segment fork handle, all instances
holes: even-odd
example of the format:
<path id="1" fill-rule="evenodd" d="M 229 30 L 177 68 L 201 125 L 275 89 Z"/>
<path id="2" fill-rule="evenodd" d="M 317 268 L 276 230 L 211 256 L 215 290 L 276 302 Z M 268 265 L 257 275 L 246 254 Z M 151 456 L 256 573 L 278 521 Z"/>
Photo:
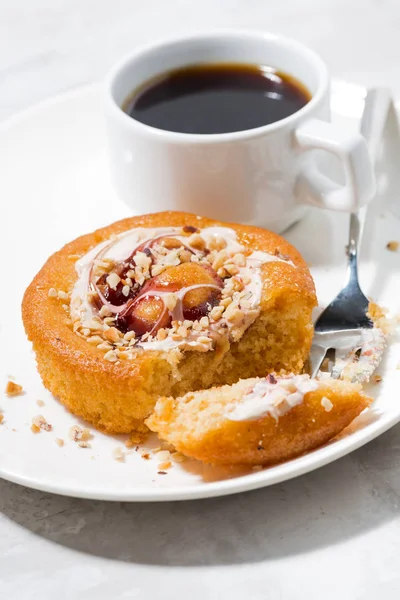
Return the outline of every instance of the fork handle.
<path id="1" fill-rule="evenodd" d="M 367 142 L 369 152 L 373 166 L 375 165 L 380 144 L 382 140 L 383 133 L 391 101 L 390 91 L 386 88 L 376 88 L 368 91 L 365 100 L 364 109 L 361 122 L 360 132 Z M 349 241 L 348 244 L 348 265 L 347 282 L 353 280 L 357 275 L 357 260 L 360 249 L 367 211 L 368 207 L 366 206 L 350 215 Z"/>

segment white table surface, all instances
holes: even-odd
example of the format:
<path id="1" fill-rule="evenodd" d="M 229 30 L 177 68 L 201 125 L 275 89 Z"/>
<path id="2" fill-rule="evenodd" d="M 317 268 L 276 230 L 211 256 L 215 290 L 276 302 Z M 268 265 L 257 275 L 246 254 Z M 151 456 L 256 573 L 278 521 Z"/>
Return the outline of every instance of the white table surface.
<path id="1" fill-rule="evenodd" d="M 335 463 L 296 480 L 267 489 L 227 498 L 174 504 L 114 504 L 57 497 L 0 481 L 0 597 L 9 600 L 51 599 L 97 600 L 126 598 L 180 600 L 189 596 L 193 600 L 322 600 L 374 600 L 379 597 L 388 600 L 400 598 L 400 528 L 399 505 L 400 481 L 400 425 L 374 442 Z M 139 44 L 172 35 L 219 27 L 241 27 L 272 30 L 294 36 L 312 46 L 325 58 L 333 75 L 362 84 L 384 84 L 400 97 L 400 0 L 1 0 L 0 5 L 0 119 L 65 89 L 100 79 L 117 58 Z"/>

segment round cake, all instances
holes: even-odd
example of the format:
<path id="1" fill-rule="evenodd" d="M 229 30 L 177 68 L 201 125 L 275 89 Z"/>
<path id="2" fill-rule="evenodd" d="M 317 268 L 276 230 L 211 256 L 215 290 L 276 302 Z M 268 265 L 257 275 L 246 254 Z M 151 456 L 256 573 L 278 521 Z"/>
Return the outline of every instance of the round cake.
<path id="1" fill-rule="evenodd" d="M 313 332 L 311 314 L 316 302 L 314 285 L 307 266 L 298 251 L 278 235 L 260 228 L 219 222 L 187 213 L 165 212 L 126 219 L 76 239 L 51 256 L 26 291 L 22 306 L 23 322 L 35 352 L 39 371 L 45 386 L 73 412 L 105 431 L 112 433 L 143 432 L 147 427 L 143 424 L 160 396 L 176 396 L 217 385 L 232 384 L 243 378 L 265 376 L 267 372 L 300 373 L 308 356 Z"/>

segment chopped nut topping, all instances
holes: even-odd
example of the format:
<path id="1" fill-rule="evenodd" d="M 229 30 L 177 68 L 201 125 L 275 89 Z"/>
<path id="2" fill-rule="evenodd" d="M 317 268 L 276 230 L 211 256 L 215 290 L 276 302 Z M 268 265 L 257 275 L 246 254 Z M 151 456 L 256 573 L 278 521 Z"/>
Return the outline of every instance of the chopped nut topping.
<path id="1" fill-rule="evenodd" d="M 92 345 L 96 345 L 96 346 L 103 343 L 104 339 L 97 335 L 93 335 L 87 338 L 87 342 Z"/>
<path id="2" fill-rule="evenodd" d="M 189 236 L 188 243 L 192 248 L 200 250 L 204 250 L 205 246 L 205 241 L 201 236 L 201 235 L 197 233 L 193 233 L 190 237 Z"/>
<path id="3" fill-rule="evenodd" d="M 164 296 L 164 302 L 166 307 L 169 311 L 173 311 L 177 303 L 177 296 L 173 293 L 169 293 Z"/>
<path id="4" fill-rule="evenodd" d="M 59 299 L 66 300 L 68 299 L 68 294 L 64 291 L 59 289 L 57 294 Z"/>
<path id="5" fill-rule="evenodd" d="M 246 265 L 246 258 L 244 254 L 240 253 L 239 253 L 235 255 L 234 256 L 232 260 L 233 262 L 234 263 L 240 267 L 245 267 Z"/>
<path id="6" fill-rule="evenodd" d="M 136 264 L 136 265 L 140 267 L 146 271 L 148 271 L 150 267 L 152 261 L 150 257 L 146 254 L 140 251 L 135 253 L 134 260 Z"/>
<path id="7" fill-rule="evenodd" d="M 166 329 L 162 328 L 160 329 L 159 329 L 156 336 L 157 340 L 162 341 L 166 339 L 168 335 Z"/>
<path id="8" fill-rule="evenodd" d="M 211 310 L 210 315 L 211 319 L 212 319 L 215 321 L 219 321 L 221 318 L 224 311 L 225 310 L 223 306 L 216 306 Z"/>
<path id="9" fill-rule="evenodd" d="M 386 248 L 390 251 L 396 252 L 398 250 L 399 246 L 399 242 L 397 241 L 391 241 L 387 243 Z"/>
<path id="10" fill-rule="evenodd" d="M 92 320 L 88 320 L 83 322 L 82 325 L 82 327 L 90 330 L 93 331 L 101 330 L 103 327 L 102 323 L 93 319 Z"/>
<path id="11" fill-rule="evenodd" d="M 108 317 L 112 316 L 112 312 L 110 311 L 106 305 L 103 305 L 100 310 L 99 313 L 100 317 L 105 318 L 103 317 Z"/>
<path id="12" fill-rule="evenodd" d="M 200 319 L 200 323 L 201 327 L 205 329 L 209 327 L 209 318 L 206 316 L 205 316 Z"/>
<path id="13" fill-rule="evenodd" d="M 126 297 L 128 297 L 130 292 L 130 286 L 128 285 L 124 285 L 122 289 L 122 294 Z"/>
<path id="14" fill-rule="evenodd" d="M 120 334 L 117 328 L 113 327 L 110 327 L 109 329 L 104 332 L 104 336 L 108 341 L 113 342 L 118 342 L 120 339 Z"/>
<path id="15" fill-rule="evenodd" d="M 185 325 L 181 325 L 178 329 L 177 334 L 183 338 L 187 338 L 188 334 L 188 331 Z"/>
<path id="16" fill-rule="evenodd" d="M 333 406 L 332 402 L 327 398 L 325 397 L 323 397 L 321 401 L 321 404 L 325 410 L 325 411 L 329 412 L 332 410 Z"/>
<path id="17" fill-rule="evenodd" d="M 110 350 L 104 355 L 104 359 L 110 362 L 116 362 L 118 359 L 116 352 L 114 350 Z"/>
<path id="18" fill-rule="evenodd" d="M 157 264 L 153 266 L 151 270 L 151 275 L 154 277 L 162 273 L 166 268 L 166 266 L 161 264 Z"/>
<path id="19" fill-rule="evenodd" d="M 43 415 L 38 415 L 32 419 L 32 425 L 31 430 L 33 426 L 35 426 L 41 430 L 49 432 L 52 431 L 52 425 L 48 423 L 47 422 Z"/>
<path id="20" fill-rule="evenodd" d="M 8 381 L 5 389 L 5 393 L 9 396 L 14 396 L 21 395 L 23 392 L 23 387 L 20 385 L 12 381 Z"/>
<path id="21" fill-rule="evenodd" d="M 48 296 L 51 297 L 55 298 L 58 297 L 58 294 L 56 289 L 54 288 L 50 288 L 48 292 Z"/>
<path id="22" fill-rule="evenodd" d="M 110 288 L 114 290 L 116 290 L 117 286 L 118 285 L 120 281 L 120 277 L 114 272 L 111 273 L 111 274 L 107 276 L 106 281 Z"/>
<path id="23" fill-rule="evenodd" d="M 124 338 L 126 341 L 130 341 L 134 339 L 135 339 L 136 335 L 134 331 L 127 331 L 129 332 L 125 333 Z"/>

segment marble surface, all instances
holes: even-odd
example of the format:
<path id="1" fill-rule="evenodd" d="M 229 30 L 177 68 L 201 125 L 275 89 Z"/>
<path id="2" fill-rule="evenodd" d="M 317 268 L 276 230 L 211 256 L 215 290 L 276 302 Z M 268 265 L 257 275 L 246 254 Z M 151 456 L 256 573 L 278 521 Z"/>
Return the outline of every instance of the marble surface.
<path id="1" fill-rule="evenodd" d="M 290 482 L 259 491 L 221 499 L 171 504 L 131 504 L 93 502 L 47 495 L 0 480 L 0 596 L 8 600 L 59 599 L 164 599 L 221 600 L 226 598 L 260 600 L 348 600 L 398 599 L 400 591 L 398 560 L 400 545 L 400 425 L 372 443 L 331 465 Z M 112 0 L 3 0 L 0 5 L 0 119 L 33 103 L 77 85 L 100 79 L 119 56 L 141 43 L 192 31 L 231 26 L 273 30 L 294 36 L 315 48 L 325 59 L 334 75 L 367 85 L 380 84 L 389 86 L 400 97 L 400 63 L 398 59 L 398 33 L 400 25 L 400 3 L 396 0 L 282 0 L 273 3 L 262 0 L 169 0 Z"/>

